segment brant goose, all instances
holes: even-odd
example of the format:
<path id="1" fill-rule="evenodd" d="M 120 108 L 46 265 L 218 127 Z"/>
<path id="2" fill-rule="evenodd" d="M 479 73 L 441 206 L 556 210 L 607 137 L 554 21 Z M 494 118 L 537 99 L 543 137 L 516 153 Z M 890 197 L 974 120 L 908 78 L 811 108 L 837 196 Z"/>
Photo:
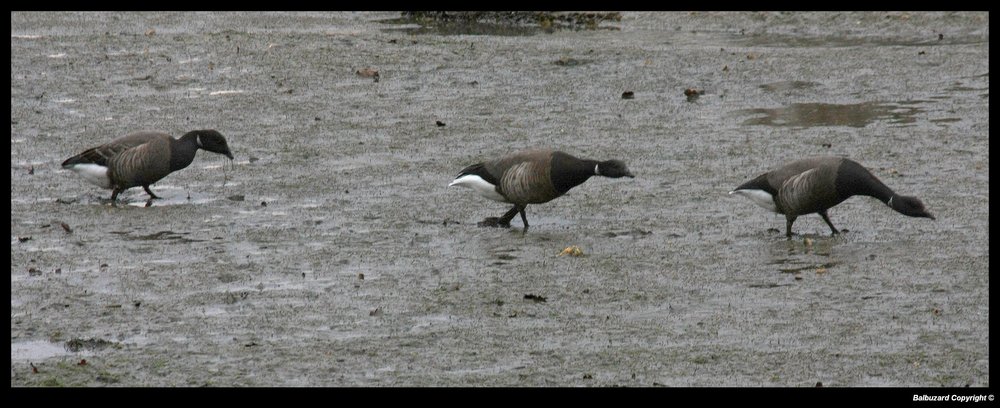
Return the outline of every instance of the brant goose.
<path id="1" fill-rule="evenodd" d="M 894 210 L 908 216 L 935 219 L 918 198 L 896 194 L 860 164 L 847 158 L 837 157 L 815 157 L 792 162 L 764 174 L 739 186 L 729 193 L 743 195 L 763 208 L 786 215 L 786 236 L 791 237 L 791 226 L 798 216 L 817 212 L 829 226 L 834 234 L 839 233 L 828 217 L 827 210 L 855 195 L 864 195 L 873 197 L 885 203 Z"/>
<path id="2" fill-rule="evenodd" d="M 489 216 L 479 226 L 509 227 L 511 219 L 519 212 L 526 230 L 529 226 L 526 218 L 525 205 L 545 203 L 561 196 L 574 187 L 580 185 L 592 176 L 597 175 L 614 178 L 627 177 L 634 177 L 623 162 L 618 160 L 598 161 L 577 158 L 564 152 L 543 149 L 522 151 L 495 160 L 487 161 L 471 165 L 462 170 L 448 186 L 464 186 L 472 189 L 484 197 L 497 201 L 514 204 L 513 208 L 499 218 Z"/>
<path id="3" fill-rule="evenodd" d="M 227 156 L 232 161 L 233 156 L 224 137 L 216 130 L 196 130 L 187 133 L 177 140 L 167 134 L 158 132 L 139 132 L 118 138 L 106 144 L 89 149 L 64 161 L 62 167 L 73 171 L 82 176 L 86 181 L 103 188 L 113 189 L 111 200 L 113 205 L 119 193 L 131 187 L 142 186 L 151 199 L 159 198 L 148 187 L 175 171 L 185 168 L 192 163 L 198 148 Z"/>

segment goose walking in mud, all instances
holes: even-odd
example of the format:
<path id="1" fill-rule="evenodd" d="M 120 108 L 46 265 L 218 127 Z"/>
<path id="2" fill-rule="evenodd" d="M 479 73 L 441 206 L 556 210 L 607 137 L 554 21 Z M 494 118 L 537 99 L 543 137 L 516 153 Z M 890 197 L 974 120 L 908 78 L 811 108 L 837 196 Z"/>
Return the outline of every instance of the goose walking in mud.
<path id="1" fill-rule="evenodd" d="M 873 197 L 881 201 L 897 212 L 912 217 L 935 218 L 918 198 L 896 194 L 860 164 L 847 158 L 837 157 L 814 157 L 791 162 L 779 168 L 763 174 L 737 187 L 730 194 L 742 195 L 764 208 L 786 216 L 786 237 L 792 237 L 791 227 L 798 216 L 817 212 L 830 228 L 833 234 L 839 233 L 830 220 L 827 210 L 856 195 L 863 195 Z"/>
<path id="2" fill-rule="evenodd" d="M 232 160 L 233 156 L 225 138 L 216 130 L 194 130 L 177 139 L 167 134 L 158 132 L 140 132 L 121 137 L 102 145 L 87 150 L 64 161 L 61 167 L 74 171 L 90 183 L 106 189 L 112 189 L 111 201 L 114 206 L 119 193 L 129 188 L 142 186 L 151 199 L 159 198 L 148 187 L 174 172 L 185 168 L 193 162 L 197 150 L 201 149 L 224 155 Z"/>
<path id="3" fill-rule="evenodd" d="M 509 227 L 514 216 L 520 214 L 525 230 L 529 227 L 525 211 L 526 205 L 545 203 L 561 196 L 571 189 L 585 182 L 593 175 L 613 178 L 634 177 L 625 164 L 619 160 L 598 161 L 578 158 L 564 152 L 547 149 L 520 151 L 500 158 L 471 165 L 462 170 L 448 186 L 461 186 L 469 188 L 491 200 L 513 204 L 512 208 L 501 217 L 488 217 L 479 226 L 502 227 Z"/>

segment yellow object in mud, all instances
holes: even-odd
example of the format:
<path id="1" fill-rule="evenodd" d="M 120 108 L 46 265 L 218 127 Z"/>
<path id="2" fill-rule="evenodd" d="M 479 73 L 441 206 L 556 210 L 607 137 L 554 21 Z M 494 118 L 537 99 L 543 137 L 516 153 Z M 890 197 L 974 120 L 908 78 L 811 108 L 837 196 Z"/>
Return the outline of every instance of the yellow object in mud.
<path id="1" fill-rule="evenodd" d="M 576 246 L 572 246 L 565 248 L 558 256 L 569 255 L 579 257 L 579 256 L 583 256 L 584 254 L 580 247 Z"/>

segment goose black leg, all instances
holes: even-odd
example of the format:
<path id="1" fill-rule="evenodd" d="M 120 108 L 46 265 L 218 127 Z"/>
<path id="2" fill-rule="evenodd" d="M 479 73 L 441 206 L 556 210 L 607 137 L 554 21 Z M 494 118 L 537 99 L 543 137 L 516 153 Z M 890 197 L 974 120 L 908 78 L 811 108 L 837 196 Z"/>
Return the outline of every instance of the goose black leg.
<path id="1" fill-rule="evenodd" d="M 826 211 L 825 210 L 820 212 L 819 213 L 819 214 L 828 225 L 831 229 L 833 235 L 839 234 L 839 231 L 835 228 L 830 220 Z"/>
<path id="2" fill-rule="evenodd" d="M 117 197 L 122 190 L 116 188 L 115 190 L 114 188 L 111 198 L 111 202 L 112 206 L 116 206 L 117 198 Z"/>
<path id="3" fill-rule="evenodd" d="M 526 205 L 522 206 L 516 207 L 518 210 L 522 219 L 525 231 L 528 229 L 529 225 L 526 218 L 526 214 L 525 211 Z"/>
<path id="4" fill-rule="evenodd" d="M 793 224 L 797 217 L 786 216 L 786 237 L 791 240 L 792 235 L 791 228 Z"/>
<path id="5" fill-rule="evenodd" d="M 161 198 L 157 196 L 150 190 L 148 185 L 144 185 L 143 187 L 144 189 L 150 197 L 152 199 L 159 199 Z"/>

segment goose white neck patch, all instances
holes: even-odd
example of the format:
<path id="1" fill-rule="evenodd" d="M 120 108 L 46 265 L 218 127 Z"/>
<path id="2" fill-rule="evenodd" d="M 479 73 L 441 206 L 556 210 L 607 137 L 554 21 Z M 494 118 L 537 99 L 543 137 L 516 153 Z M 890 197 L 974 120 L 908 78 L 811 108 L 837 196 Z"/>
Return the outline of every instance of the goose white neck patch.
<path id="1" fill-rule="evenodd" d="M 599 168 L 599 164 L 597 164 L 596 166 L 595 164 L 594 174 L 596 175 L 600 175 Z"/>

